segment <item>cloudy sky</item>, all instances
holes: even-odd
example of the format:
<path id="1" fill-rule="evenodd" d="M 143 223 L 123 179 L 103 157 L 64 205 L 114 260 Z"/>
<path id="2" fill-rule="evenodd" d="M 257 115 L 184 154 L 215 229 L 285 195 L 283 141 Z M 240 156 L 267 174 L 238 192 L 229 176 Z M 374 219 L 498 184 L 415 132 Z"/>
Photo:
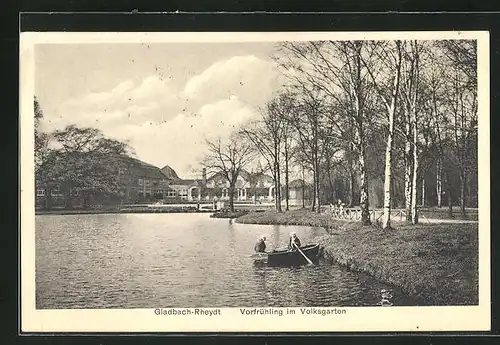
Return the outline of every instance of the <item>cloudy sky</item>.
<path id="1" fill-rule="evenodd" d="M 279 87 L 278 73 L 271 60 L 275 47 L 274 43 L 216 43 L 192 44 L 163 44 L 45 44 L 35 46 L 35 92 L 44 113 L 44 130 L 50 131 L 63 128 L 69 124 L 100 128 L 105 135 L 121 140 L 128 140 L 139 159 L 158 166 L 170 165 L 183 177 L 193 176 L 193 169 L 199 171 L 199 162 L 205 149 L 204 137 L 226 136 L 241 124 L 257 116 L 257 109 L 264 104 Z"/>

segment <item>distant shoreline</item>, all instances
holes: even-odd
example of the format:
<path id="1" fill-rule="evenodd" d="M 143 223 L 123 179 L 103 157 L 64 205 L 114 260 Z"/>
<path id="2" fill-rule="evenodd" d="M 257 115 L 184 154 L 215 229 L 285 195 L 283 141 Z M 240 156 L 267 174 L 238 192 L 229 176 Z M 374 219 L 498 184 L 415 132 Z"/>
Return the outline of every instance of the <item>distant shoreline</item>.
<path id="1" fill-rule="evenodd" d="M 132 209 L 125 209 L 123 210 L 36 210 L 34 215 L 68 215 L 91 214 L 136 214 L 173 213 L 212 213 L 215 211 L 211 210 L 181 209 L 170 209 L 172 210 L 164 209 L 150 209 L 152 210 L 140 209 L 136 210 Z"/>

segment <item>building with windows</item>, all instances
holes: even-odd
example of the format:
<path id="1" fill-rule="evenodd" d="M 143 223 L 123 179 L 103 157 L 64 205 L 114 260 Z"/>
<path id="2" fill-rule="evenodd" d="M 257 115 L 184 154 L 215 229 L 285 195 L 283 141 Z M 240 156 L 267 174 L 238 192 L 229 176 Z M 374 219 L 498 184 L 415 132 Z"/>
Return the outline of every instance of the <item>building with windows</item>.
<path id="1" fill-rule="evenodd" d="M 207 176 L 206 169 L 202 170 L 201 178 L 195 179 L 186 179 L 180 178 L 173 168 L 167 165 L 160 169 L 155 166 L 132 157 L 125 157 L 123 167 L 118 171 L 119 195 L 112 197 L 110 203 L 133 204 L 161 202 L 166 203 L 221 201 L 229 200 L 229 182 L 220 172 Z M 258 203 L 274 201 L 275 191 L 274 178 L 261 172 L 254 173 L 242 169 L 236 183 L 234 200 L 238 202 Z M 36 204 L 37 208 L 52 207 L 83 207 L 83 203 L 78 193 L 63 193 L 57 183 L 52 184 L 50 188 L 37 182 L 36 197 Z M 290 197 L 299 196 L 298 190 L 301 184 L 296 186 L 297 191 L 291 188 Z M 91 202 L 102 203 L 103 198 L 95 197 Z"/>

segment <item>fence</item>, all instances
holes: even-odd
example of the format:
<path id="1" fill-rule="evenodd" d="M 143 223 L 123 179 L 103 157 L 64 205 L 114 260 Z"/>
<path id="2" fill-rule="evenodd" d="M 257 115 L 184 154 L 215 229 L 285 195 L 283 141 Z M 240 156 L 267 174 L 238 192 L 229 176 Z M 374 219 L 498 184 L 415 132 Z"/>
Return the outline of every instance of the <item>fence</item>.
<path id="1" fill-rule="evenodd" d="M 362 210 L 359 208 L 345 208 L 333 207 L 328 211 L 332 216 L 333 218 L 343 220 L 361 220 Z M 391 209 L 391 220 L 402 221 L 406 220 L 407 213 L 405 209 Z M 372 223 L 376 223 L 381 220 L 383 214 L 383 210 L 369 210 L 370 219 Z M 420 213 L 417 209 L 417 216 L 420 217 Z"/>

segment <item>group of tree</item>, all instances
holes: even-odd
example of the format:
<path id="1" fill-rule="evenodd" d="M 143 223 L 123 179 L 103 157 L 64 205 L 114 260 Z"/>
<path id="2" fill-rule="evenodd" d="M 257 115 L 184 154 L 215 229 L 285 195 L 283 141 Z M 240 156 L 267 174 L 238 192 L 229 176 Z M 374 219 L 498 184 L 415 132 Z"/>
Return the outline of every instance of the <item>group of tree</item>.
<path id="1" fill-rule="evenodd" d="M 382 227 L 391 228 L 391 210 L 397 203 L 405 207 L 407 220 L 413 223 L 418 223 L 418 205 L 425 201 L 425 182 L 430 172 L 434 173 L 436 205 L 441 208 L 445 194 L 450 212 L 454 201 L 458 199 L 461 212 L 475 199 L 477 174 L 477 50 L 475 41 L 461 40 L 427 41 L 409 40 L 383 41 L 320 41 L 280 43 L 275 60 L 286 81 L 283 87 L 261 111 L 259 119 L 247 124 L 233 140 L 240 146 L 238 153 L 242 156 L 257 153 L 264 161 L 275 182 L 276 189 L 276 210 L 281 212 L 281 200 L 284 199 L 288 210 L 288 185 L 291 168 L 304 168 L 312 174 L 313 196 L 312 209 L 320 212 L 321 203 L 335 200 L 336 181 L 343 180 L 349 205 L 361 207 L 363 224 L 370 224 L 369 182 L 377 178 L 383 181 L 383 208 Z M 209 142 L 213 158 L 220 164 L 231 155 L 230 150 Z M 249 160 L 241 159 L 232 169 L 236 174 Z M 284 183 L 285 197 L 279 194 Z M 227 170 L 227 166 L 220 166 L 221 171 Z"/>
<path id="2" fill-rule="evenodd" d="M 120 187 L 120 175 L 126 169 L 126 162 L 123 158 L 130 154 L 130 149 L 126 143 L 107 138 L 96 128 L 81 128 L 74 125 L 70 125 L 63 129 L 48 133 L 41 131 L 40 126 L 44 115 L 36 97 L 34 101 L 35 119 L 35 179 L 38 189 L 45 189 L 46 207 L 51 209 L 52 203 L 52 191 L 56 190 L 64 195 L 64 200 L 68 201 L 76 195 L 83 199 L 85 206 L 94 196 L 118 196 Z"/>

